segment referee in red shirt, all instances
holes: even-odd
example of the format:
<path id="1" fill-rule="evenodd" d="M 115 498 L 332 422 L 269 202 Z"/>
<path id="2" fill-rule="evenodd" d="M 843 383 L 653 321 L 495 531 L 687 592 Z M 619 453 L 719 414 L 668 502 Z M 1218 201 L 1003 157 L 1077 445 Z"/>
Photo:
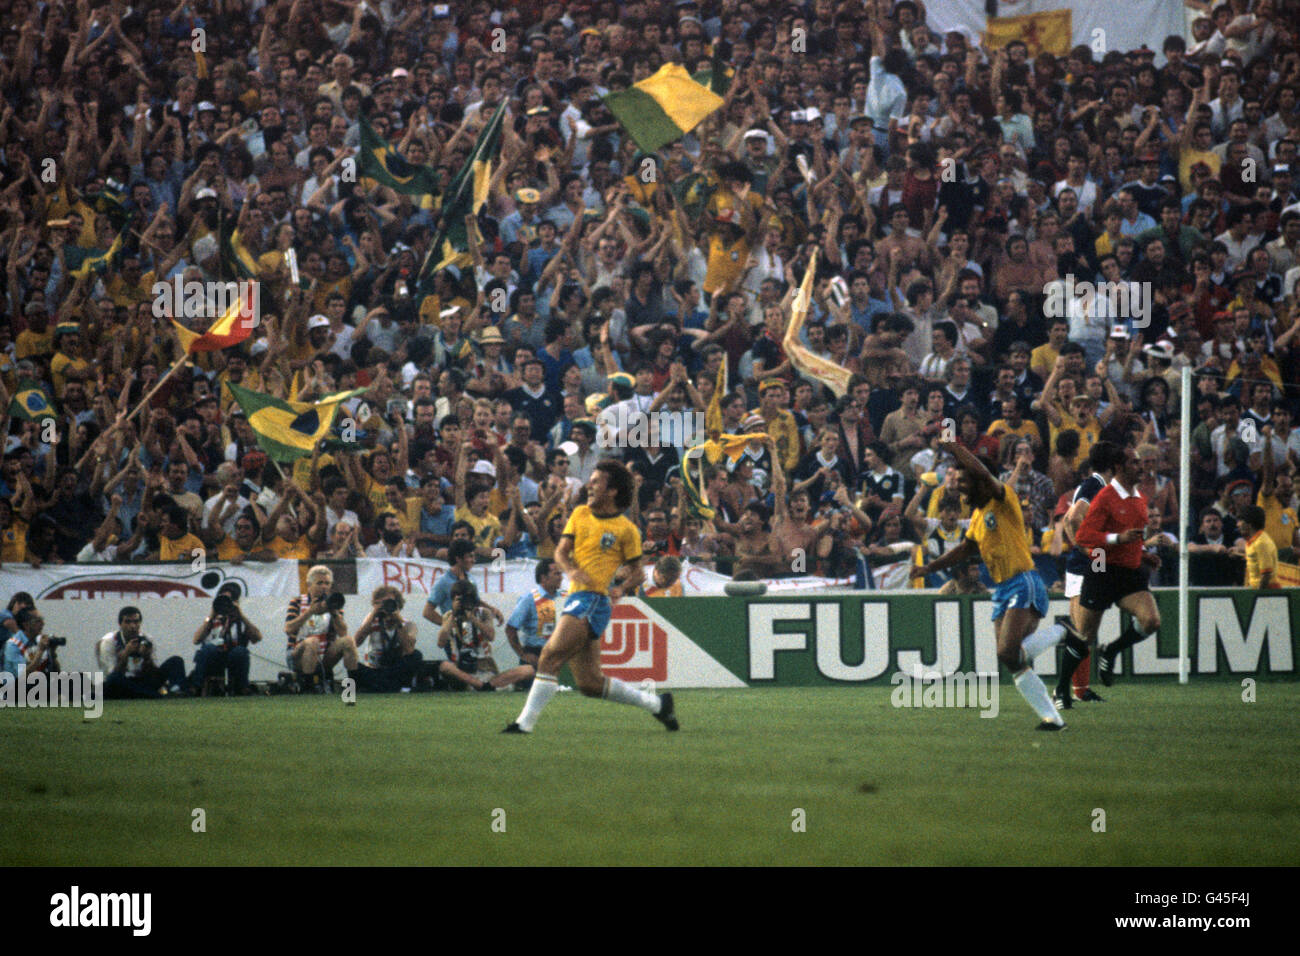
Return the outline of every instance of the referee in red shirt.
<path id="1" fill-rule="evenodd" d="M 1112 481 L 1096 495 L 1076 536 L 1076 544 L 1094 561 L 1104 550 L 1104 562 L 1101 568 L 1085 575 L 1080 600 L 1082 613 L 1090 617 L 1079 630 L 1094 633 L 1104 611 L 1113 604 L 1132 615 L 1132 620 L 1119 638 L 1099 650 L 1099 675 L 1106 686 L 1111 686 L 1114 678 L 1114 662 L 1119 653 L 1158 631 L 1161 623 L 1159 611 L 1148 585 L 1144 564 L 1156 570 L 1160 564 L 1159 556 L 1143 551 L 1144 533 L 1147 521 L 1147 502 L 1137 489 L 1141 468 L 1135 450 L 1130 446 L 1123 451 L 1123 459 Z"/>

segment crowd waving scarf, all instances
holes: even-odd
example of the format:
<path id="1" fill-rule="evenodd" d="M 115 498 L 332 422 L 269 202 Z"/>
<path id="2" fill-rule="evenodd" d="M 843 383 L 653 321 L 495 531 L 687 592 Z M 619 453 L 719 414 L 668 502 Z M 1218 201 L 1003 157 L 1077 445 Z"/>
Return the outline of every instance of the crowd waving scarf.
<path id="1" fill-rule="evenodd" d="M 838 398 L 847 393 L 852 373 L 847 369 L 825 358 L 815 355 L 801 343 L 799 337 L 812 301 L 812 287 L 816 269 L 817 253 L 814 249 L 799 290 L 793 303 L 791 321 L 787 328 L 783 342 L 783 349 L 798 372 L 827 386 Z"/>
<path id="2" fill-rule="evenodd" d="M 760 433 L 737 435 L 724 433 L 688 450 L 685 454 L 681 471 L 684 487 L 692 512 L 705 520 L 712 520 L 717 513 L 708 500 L 703 471 L 705 464 L 716 467 L 724 457 L 734 462 L 739 460 L 748 442 L 765 439 L 767 435 Z"/>

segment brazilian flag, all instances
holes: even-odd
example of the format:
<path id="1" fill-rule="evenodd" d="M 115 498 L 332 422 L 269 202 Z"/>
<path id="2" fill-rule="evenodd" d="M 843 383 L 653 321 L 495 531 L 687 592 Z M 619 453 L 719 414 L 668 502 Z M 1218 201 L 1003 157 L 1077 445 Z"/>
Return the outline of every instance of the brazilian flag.
<path id="1" fill-rule="evenodd" d="M 364 393 L 367 389 L 357 389 L 327 396 L 316 402 L 287 401 L 228 382 L 227 386 L 246 416 L 260 448 L 276 462 L 287 463 L 311 455 L 317 443 L 329 437 L 340 403 Z"/>
<path id="2" fill-rule="evenodd" d="M 9 412 L 11 418 L 28 421 L 39 421 L 56 418 L 54 407 L 48 395 L 35 383 L 29 380 L 23 380 L 12 400 Z"/>
<path id="3" fill-rule="evenodd" d="M 256 279 L 258 275 L 258 265 L 254 256 L 242 243 L 237 228 L 230 227 L 223 223 L 220 232 L 219 244 L 224 276 L 240 279 Z"/>
<path id="4" fill-rule="evenodd" d="M 719 185 L 718 177 L 711 171 L 696 171 L 685 176 L 671 185 L 670 189 L 686 217 L 691 220 L 697 220 L 703 216 L 707 208 L 707 204 Z"/>
<path id="5" fill-rule="evenodd" d="M 470 156 L 447 188 L 438 230 L 420 271 L 419 281 L 427 288 L 436 272 L 450 265 L 465 267 L 471 264 L 470 241 L 465 220 L 467 216 L 477 215 L 487 198 L 494 163 L 499 153 L 503 121 L 507 100 L 503 98 L 502 102 L 478 136 Z"/>
<path id="6" fill-rule="evenodd" d="M 100 254 L 88 256 L 82 261 L 81 265 L 71 273 L 74 278 L 89 278 L 92 272 L 102 274 L 113 268 L 117 260 L 122 253 L 129 224 L 124 225 L 108 250 Z"/>
<path id="7" fill-rule="evenodd" d="M 413 195 L 435 195 L 439 192 L 435 168 L 427 166 L 418 166 L 409 162 L 387 141 L 378 135 L 363 115 L 360 122 L 360 149 L 358 172 L 399 193 Z"/>

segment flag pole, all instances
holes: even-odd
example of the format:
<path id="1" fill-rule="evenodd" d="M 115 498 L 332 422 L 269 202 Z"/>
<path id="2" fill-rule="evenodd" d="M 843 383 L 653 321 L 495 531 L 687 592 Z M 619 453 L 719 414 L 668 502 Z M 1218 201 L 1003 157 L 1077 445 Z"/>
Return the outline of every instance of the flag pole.
<path id="1" fill-rule="evenodd" d="M 189 353 L 183 353 L 179 360 L 164 374 L 150 391 L 141 400 L 121 424 L 126 425 L 137 415 L 168 380 L 188 362 L 190 357 Z"/>

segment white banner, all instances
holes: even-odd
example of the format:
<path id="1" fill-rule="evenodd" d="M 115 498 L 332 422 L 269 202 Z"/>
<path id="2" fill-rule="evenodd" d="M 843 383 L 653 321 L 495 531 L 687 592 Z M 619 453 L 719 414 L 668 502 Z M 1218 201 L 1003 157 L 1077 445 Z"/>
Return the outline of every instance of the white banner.
<path id="1" fill-rule="evenodd" d="M 1155 51 L 1157 66 L 1165 62 L 1160 48 L 1168 35 L 1187 36 L 1187 23 L 1183 3 L 1172 0 L 1002 0 L 998 4 L 998 17 L 1008 17 L 1065 9 L 1071 10 L 1072 44 L 1099 48 L 1104 52 L 1133 50 L 1144 44 Z M 925 5 L 928 27 L 941 34 L 951 31 L 962 32 L 978 46 L 982 46 L 982 35 L 987 23 L 985 0 L 929 0 Z M 1094 52 L 1094 60 L 1101 56 Z"/>
<path id="2" fill-rule="evenodd" d="M 446 562 L 421 559 L 363 558 L 356 561 L 358 594 L 367 595 L 381 585 L 395 586 L 405 594 L 428 595 L 436 581 L 449 567 Z M 531 590 L 535 585 L 536 559 L 498 560 L 474 567 L 469 576 L 483 598 L 492 603 L 492 595 L 505 595 L 515 599 Z M 682 578 L 683 596 L 723 595 L 725 586 L 732 578 L 683 561 Z M 769 593 L 786 593 L 852 587 L 852 578 L 838 579 L 807 576 L 793 578 L 763 580 Z M 649 581 L 651 570 L 647 567 L 646 576 Z"/>
<path id="3" fill-rule="evenodd" d="M 5 594 L 9 596 L 18 591 L 27 591 L 38 601 L 108 599 L 130 604 L 146 598 L 212 598 L 223 584 L 234 582 L 239 585 L 241 595 L 297 594 L 299 590 L 298 562 L 290 559 L 268 562 L 204 564 L 198 570 L 188 563 L 141 565 L 86 564 L 45 565 L 38 569 L 25 564 L 9 564 L 4 568 Z"/>

